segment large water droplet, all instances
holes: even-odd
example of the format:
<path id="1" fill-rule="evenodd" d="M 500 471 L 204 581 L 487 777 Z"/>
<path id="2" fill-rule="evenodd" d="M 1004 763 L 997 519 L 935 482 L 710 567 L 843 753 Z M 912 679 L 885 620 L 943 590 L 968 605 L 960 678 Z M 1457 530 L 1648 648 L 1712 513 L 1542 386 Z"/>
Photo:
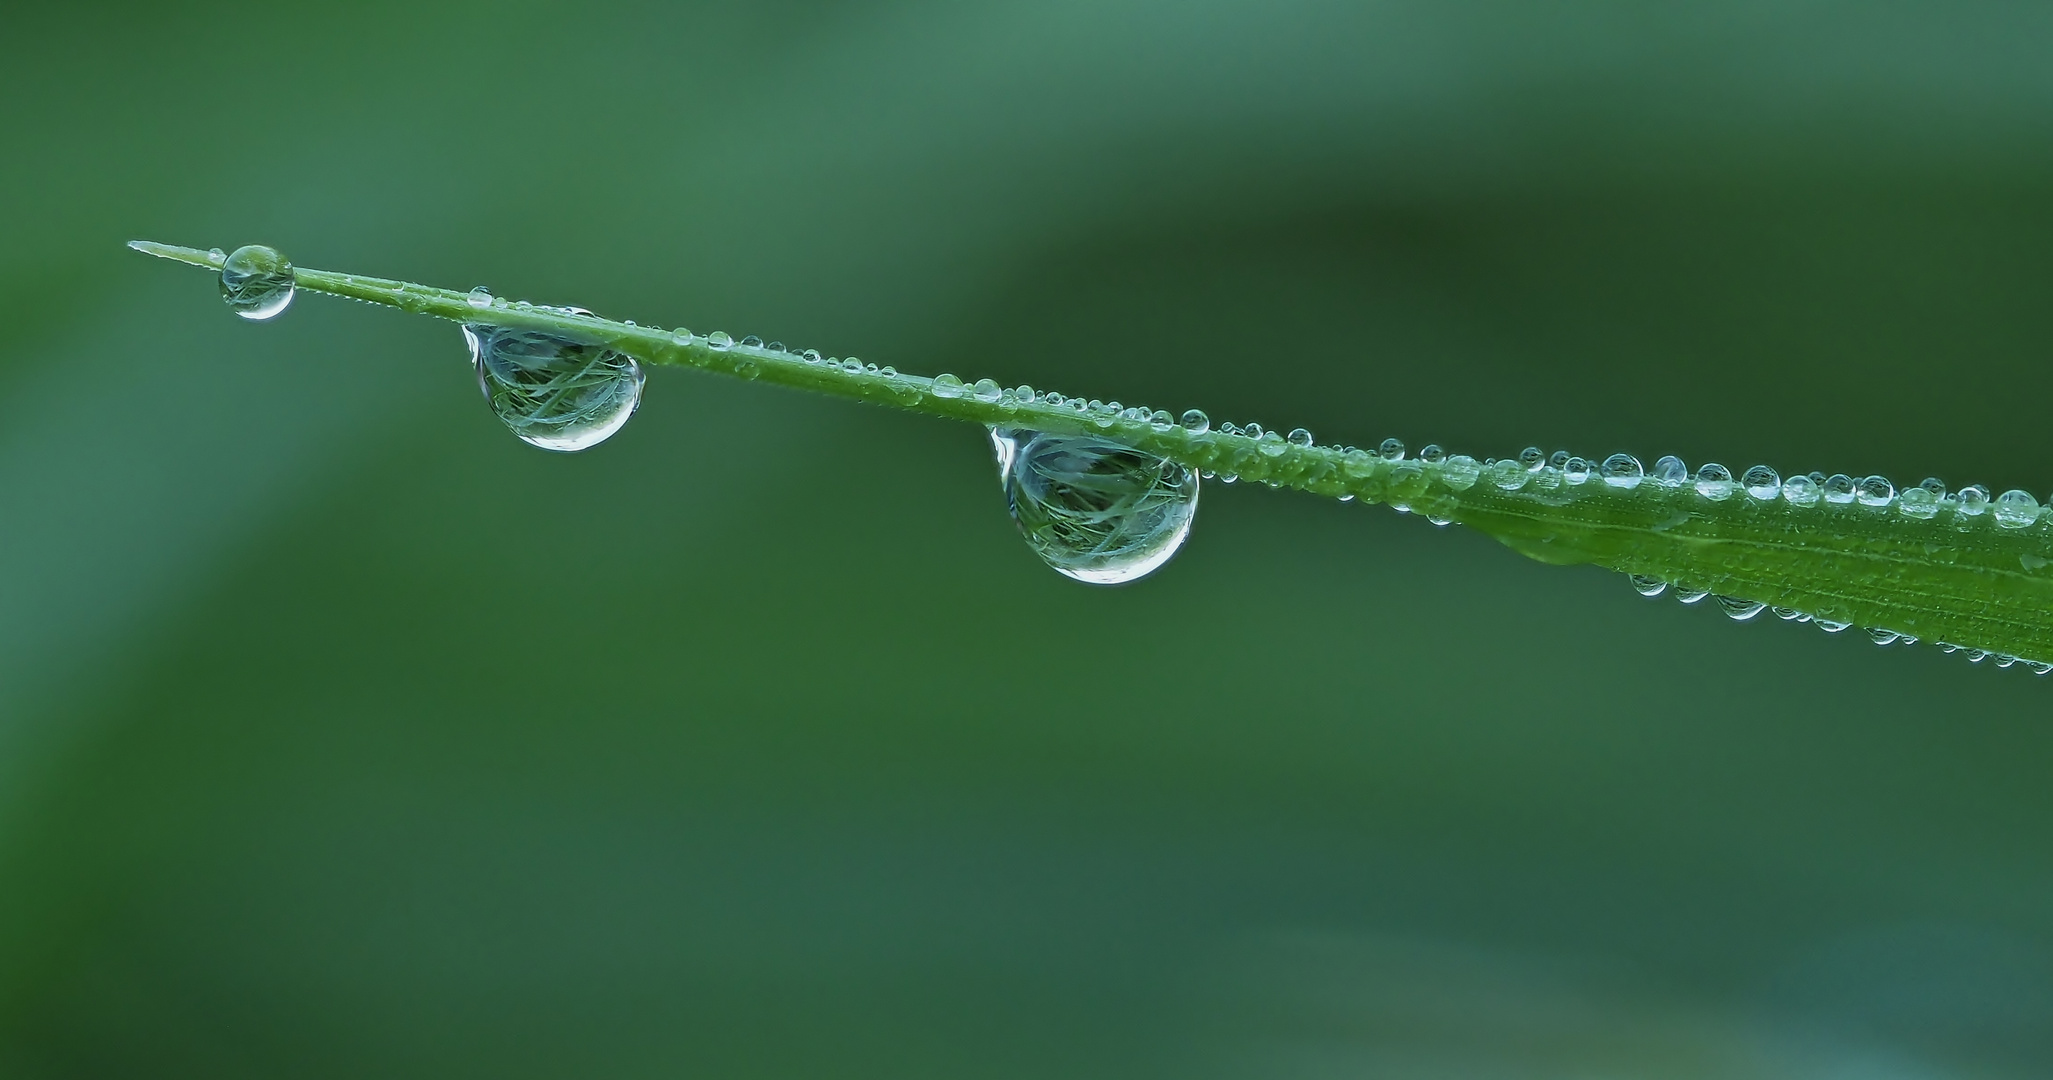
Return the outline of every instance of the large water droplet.
<path id="1" fill-rule="evenodd" d="M 564 452 L 588 449 L 616 433 L 632 416 L 641 399 L 644 376 L 639 364 L 631 357 L 600 344 L 577 341 L 542 331 L 485 324 L 464 324 L 463 331 L 475 365 L 480 386 L 493 411 L 517 437 L 540 448 Z"/>
<path id="2" fill-rule="evenodd" d="M 1856 497 L 1862 505 L 1873 507 L 1887 506 L 1895 497 L 1895 489 L 1890 481 L 1880 475 L 1870 475 L 1859 482 L 1856 488 Z"/>
<path id="3" fill-rule="evenodd" d="M 2008 529 L 2021 529 L 2034 523 L 2039 516 L 2040 508 L 2034 496 L 2022 490 L 2013 489 L 2004 493 L 1995 500 L 1993 516 L 1997 526 Z"/>
<path id="4" fill-rule="evenodd" d="M 1853 502 L 1856 496 L 1856 482 L 1847 474 L 1834 474 L 1823 481 L 1822 486 L 1825 501 L 1834 504 L 1847 504 Z"/>
<path id="5" fill-rule="evenodd" d="M 1637 487 L 1643 478 L 1643 468 L 1639 460 L 1629 454 L 1619 453 L 1607 457 L 1602 464 L 1601 469 L 1604 483 L 1612 487 L 1629 490 Z"/>
<path id="6" fill-rule="evenodd" d="M 296 290 L 294 268 L 279 251 L 262 245 L 249 245 L 237 249 L 223 259 L 220 276 L 220 291 L 226 305 L 239 316 L 254 321 L 268 320 L 280 314 L 290 305 Z"/>
<path id="7" fill-rule="evenodd" d="M 1724 501 L 1737 492 L 1739 486 L 1733 479 L 1729 469 L 1719 463 L 1706 463 L 1698 470 L 1694 486 L 1697 493 L 1704 498 L 1714 501 Z"/>
<path id="8" fill-rule="evenodd" d="M 1055 570 L 1077 580 L 1095 584 L 1117 584 L 1135 580 L 1160 567 L 1181 547 L 1188 534 L 1197 504 L 1199 480 L 1195 473 L 1175 463 L 1104 438 L 1055 434 L 993 427 L 991 433 L 1010 513 L 1030 547 Z"/>
<path id="9" fill-rule="evenodd" d="M 1742 477 L 1742 482 L 1749 496 L 1757 500 L 1766 501 L 1776 499 L 1781 492 L 1781 479 L 1776 470 L 1765 465 L 1756 465 L 1747 469 Z"/>
<path id="10" fill-rule="evenodd" d="M 1687 466 L 1679 457 L 1667 455 L 1658 460 L 1648 476 L 1661 487 L 1670 488 L 1680 487 L 1688 478 Z"/>

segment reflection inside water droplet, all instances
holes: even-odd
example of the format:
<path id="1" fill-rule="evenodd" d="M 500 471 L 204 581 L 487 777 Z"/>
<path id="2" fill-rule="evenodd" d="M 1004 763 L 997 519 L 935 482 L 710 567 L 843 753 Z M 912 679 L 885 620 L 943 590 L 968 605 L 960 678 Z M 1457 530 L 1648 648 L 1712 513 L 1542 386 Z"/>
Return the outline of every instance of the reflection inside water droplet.
<path id="1" fill-rule="evenodd" d="M 993 427 L 991 433 L 1010 513 L 1030 547 L 1057 572 L 1086 583 L 1117 584 L 1135 580 L 1162 566 L 1180 547 L 1188 535 L 1198 499 L 1198 475 L 1175 463 L 1108 439 Z"/>
<path id="2" fill-rule="evenodd" d="M 268 320 L 283 312 L 291 303 L 296 290 L 294 268 L 279 251 L 260 245 L 248 245 L 225 257 L 221 267 L 220 290 L 224 301 L 235 314 L 253 321 Z"/>
<path id="3" fill-rule="evenodd" d="M 463 331 L 475 365 L 480 386 L 494 412 L 517 437 L 540 448 L 566 452 L 586 449 L 605 440 L 624 426 L 639 405 L 644 379 L 640 365 L 631 357 L 596 343 L 584 343 L 536 330 L 483 324 L 464 324 Z"/>

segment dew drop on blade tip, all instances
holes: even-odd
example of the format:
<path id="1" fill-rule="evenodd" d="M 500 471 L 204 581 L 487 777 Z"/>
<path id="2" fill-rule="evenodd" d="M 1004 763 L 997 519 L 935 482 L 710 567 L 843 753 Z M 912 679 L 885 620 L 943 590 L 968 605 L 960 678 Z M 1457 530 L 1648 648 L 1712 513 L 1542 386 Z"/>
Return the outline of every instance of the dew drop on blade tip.
<path id="1" fill-rule="evenodd" d="M 564 452 L 585 450 L 607 439 L 626 424 L 640 404 L 645 376 L 639 364 L 630 356 L 596 343 L 578 341 L 538 330 L 475 323 L 463 325 L 481 389 L 494 413 L 518 438 L 542 449 Z"/>
<path id="2" fill-rule="evenodd" d="M 1119 584 L 1139 579 L 1165 564 L 1186 540 L 1197 507 L 1199 476 L 1181 465 L 1106 438 L 995 427 L 990 430 L 1010 514 L 1031 549 L 1053 569 L 1076 580 L 1094 584 Z"/>
<path id="3" fill-rule="evenodd" d="M 293 266 L 277 250 L 261 245 L 247 245 L 226 256 L 221 263 L 220 289 L 224 302 L 235 314 L 252 321 L 268 320 L 282 313 L 292 302 L 297 287 Z"/>

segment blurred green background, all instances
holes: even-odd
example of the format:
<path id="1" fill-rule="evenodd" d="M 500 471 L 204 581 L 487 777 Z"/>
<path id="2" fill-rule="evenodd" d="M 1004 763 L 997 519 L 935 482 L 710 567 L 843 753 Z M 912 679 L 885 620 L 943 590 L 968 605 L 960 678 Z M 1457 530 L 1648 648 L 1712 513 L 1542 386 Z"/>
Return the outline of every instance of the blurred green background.
<path id="1" fill-rule="evenodd" d="M 2031 1077 L 2053 1060 L 2053 685 L 1943 656 L 1639 599 L 1614 574 L 1532 565 L 1476 534 L 1263 488 L 1209 486 L 1190 549 L 1136 587 L 1088 589 L 1040 567 L 1011 529 L 978 430 L 669 369 L 652 372 L 641 416 L 603 448 L 563 458 L 518 444 L 483 407 L 454 326 L 309 296 L 273 325 L 231 319 L 204 275 L 126 253 L 123 240 L 274 244 L 302 263 L 591 307 L 616 318 L 774 338 L 915 371 L 951 370 L 1371 443 L 1389 435 L 1488 456 L 1528 445 L 2049 489 L 2043 385 L 2053 320 L 2053 10 L 2043 4 L 1222 2 L 769 2 L 90 6 L 10 11 L 1 51 L 5 410 L 0 469 L 0 1077 L 84 1077 Z"/>

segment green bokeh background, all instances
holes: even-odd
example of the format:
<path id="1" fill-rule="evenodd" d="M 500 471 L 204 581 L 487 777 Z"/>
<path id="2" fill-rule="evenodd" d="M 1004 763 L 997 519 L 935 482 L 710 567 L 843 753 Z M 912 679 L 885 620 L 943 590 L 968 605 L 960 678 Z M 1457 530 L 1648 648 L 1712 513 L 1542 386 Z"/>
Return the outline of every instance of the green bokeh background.
<path id="1" fill-rule="evenodd" d="M 0 1076 L 70 1077 L 2033 1077 L 2053 1058 L 2053 685 L 1942 656 L 1639 599 L 1610 573 L 1532 565 L 1478 535 L 1302 495 L 1211 485 L 1189 550 L 1143 584 L 1093 590 L 1047 572 L 1013 535 L 977 430 L 668 369 L 652 372 L 641 416 L 596 451 L 557 457 L 516 443 L 483 407 L 454 327 L 313 296 L 272 325 L 229 318 L 204 276 L 122 251 L 123 240 L 277 245 L 302 263 L 587 306 L 614 317 L 767 336 L 915 371 L 951 370 L 1371 443 L 1391 434 L 1487 456 L 1538 445 L 2049 490 L 2044 386 L 2053 328 L 2053 9 L 2031 3 L 1692 5 L 1161 0 L 766 3 L 228 5 L 11 11 L 0 44 L 5 400 L 0 469 Z"/>

